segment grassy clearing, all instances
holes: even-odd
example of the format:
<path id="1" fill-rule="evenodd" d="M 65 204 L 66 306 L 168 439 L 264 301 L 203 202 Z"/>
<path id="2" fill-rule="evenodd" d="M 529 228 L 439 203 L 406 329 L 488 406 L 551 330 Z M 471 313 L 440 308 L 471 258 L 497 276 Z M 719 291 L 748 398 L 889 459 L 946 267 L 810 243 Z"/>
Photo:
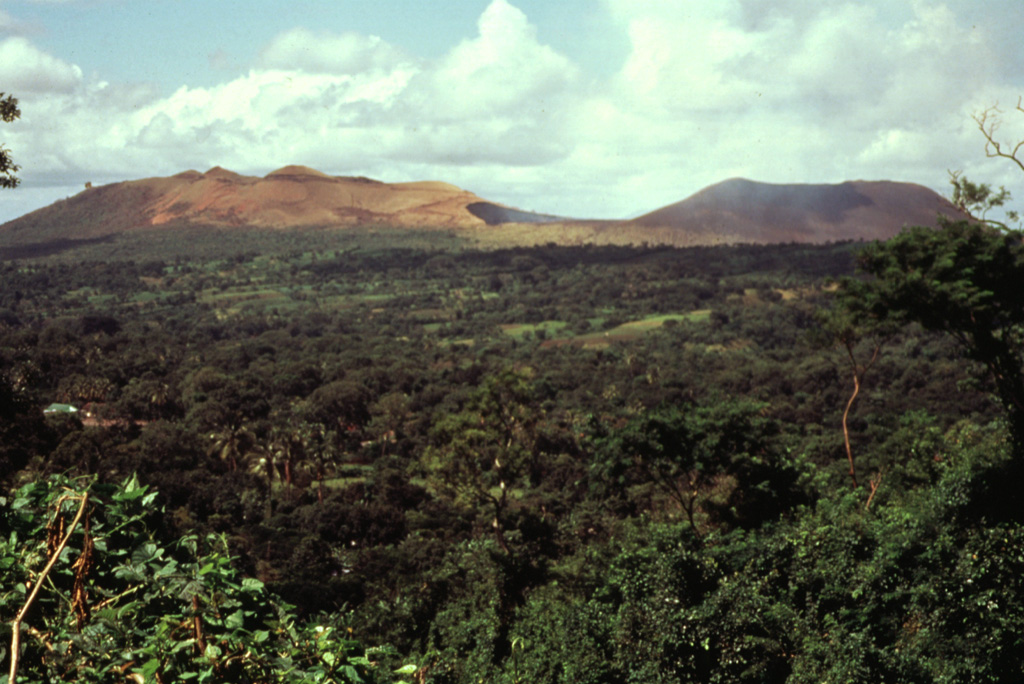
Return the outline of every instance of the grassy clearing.
<path id="1" fill-rule="evenodd" d="M 574 344 L 589 348 L 605 348 L 616 342 L 632 341 L 641 338 L 644 334 L 662 327 L 669 322 L 706 322 L 710 317 L 711 309 L 703 309 L 681 314 L 663 314 L 646 317 L 639 320 L 626 322 L 609 330 L 573 336 L 554 337 L 548 340 L 547 344 Z"/>
<path id="2" fill-rule="evenodd" d="M 565 329 L 568 325 L 566 321 L 550 320 L 541 322 L 534 324 L 503 324 L 500 327 L 504 333 L 512 337 L 521 338 L 527 333 L 535 334 L 539 331 L 543 330 L 548 336 L 556 335 Z"/>
<path id="3" fill-rule="evenodd" d="M 666 314 L 647 317 L 641 320 L 628 322 L 621 325 L 609 332 L 622 334 L 631 331 L 646 332 L 658 328 L 671 321 L 678 322 L 703 322 L 708 320 L 711 313 L 711 309 L 703 309 L 690 312 L 683 314 Z"/>

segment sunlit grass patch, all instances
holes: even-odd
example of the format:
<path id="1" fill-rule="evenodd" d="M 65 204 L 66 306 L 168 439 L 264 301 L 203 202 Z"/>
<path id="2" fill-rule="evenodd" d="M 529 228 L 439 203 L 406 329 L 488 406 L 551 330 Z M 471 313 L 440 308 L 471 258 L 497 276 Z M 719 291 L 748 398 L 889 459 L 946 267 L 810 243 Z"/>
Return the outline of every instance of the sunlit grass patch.
<path id="1" fill-rule="evenodd" d="M 527 332 L 535 334 L 539 331 L 544 331 L 548 336 L 559 333 L 568 326 L 568 322 L 555 320 L 549 320 L 531 324 L 526 323 L 518 324 L 503 324 L 500 326 L 503 332 L 511 337 L 522 338 Z"/>
<path id="2" fill-rule="evenodd" d="M 711 309 L 702 309 L 682 314 L 664 314 L 654 315 L 633 321 L 629 321 L 604 331 L 594 332 L 573 336 L 552 337 L 547 341 L 548 346 L 563 344 L 574 344 L 589 348 L 605 348 L 616 342 L 626 342 L 639 339 L 648 332 L 658 329 L 670 322 L 706 322 L 710 317 Z"/>

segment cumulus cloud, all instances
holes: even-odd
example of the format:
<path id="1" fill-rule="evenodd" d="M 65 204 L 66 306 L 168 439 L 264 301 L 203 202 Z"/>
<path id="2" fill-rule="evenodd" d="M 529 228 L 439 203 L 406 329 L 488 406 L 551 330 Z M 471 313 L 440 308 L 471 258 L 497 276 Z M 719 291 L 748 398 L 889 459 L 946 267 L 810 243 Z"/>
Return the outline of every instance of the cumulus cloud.
<path id="1" fill-rule="evenodd" d="M 10 37 L 0 42 L 0 82 L 11 92 L 25 93 L 56 92 L 67 92 L 73 90 L 82 81 L 82 73 L 80 68 L 41 51 L 24 37 Z"/>
<path id="2" fill-rule="evenodd" d="M 642 178 L 651 164 L 676 158 L 662 173 L 666 201 L 733 174 L 780 182 L 834 182 L 852 178 L 890 178 L 923 182 L 941 189 L 947 169 L 955 160 L 979 156 L 981 141 L 964 123 L 970 112 L 992 101 L 1000 54 L 985 22 L 969 21 L 945 4 L 918 2 L 888 3 L 788 0 L 768 5 L 750 0 L 728 0 L 718 3 L 637 3 L 626 0 L 605 0 L 607 9 L 630 35 L 631 53 L 601 99 L 603 118 L 618 128 L 638 120 L 634 135 L 622 142 L 636 160 L 649 160 L 631 175 Z"/>
<path id="3" fill-rule="evenodd" d="M 619 76 L 620 92 L 672 113 L 709 111 L 729 115 L 740 113 L 745 105 L 755 105 L 766 113 L 784 110 L 801 113 L 808 121 L 831 116 L 864 128 L 948 109 L 948 102 L 970 97 L 977 83 L 984 83 L 995 59 L 978 34 L 963 26 L 946 7 L 913 3 L 908 17 L 897 23 L 876 5 L 840 2 L 820 3 L 800 13 L 763 15 L 748 29 L 749 16 L 738 2 L 709 5 L 697 17 L 672 10 L 659 17 L 649 5 L 633 13 L 627 3 L 616 2 L 617 13 L 628 25 L 634 49 Z"/>
<path id="4" fill-rule="evenodd" d="M 41 104 L 35 114 L 43 118 L 74 110 L 77 116 L 63 121 L 59 137 L 26 130 L 21 138 L 51 172 L 68 174 L 75 169 L 146 169 L 147 175 L 220 165 L 250 173 L 295 161 L 340 173 L 380 172 L 387 177 L 454 166 L 536 166 L 568 154 L 567 138 L 559 133 L 577 69 L 566 58 L 536 40 L 536 32 L 523 13 L 503 0 L 495 0 L 479 19 L 479 35 L 456 46 L 439 60 L 413 62 L 378 38 L 348 34 L 315 34 L 304 29 L 289 30 L 275 38 L 262 53 L 258 64 L 245 75 L 214 87 L 183 87 L 163 98 L 143 88 L 128 89 L 99 82 Z"/>
<path id="5" fill-rule="evenodd" d="M 570 61 L 551 48 L 538 42 L 535 29 L 524 13 L 504 0 L 494 0 L 484 12 L 478 22 L 479 35 L 458 45 L 443 59 L 424 74 L 417 85 L 431 110 L 423 113 L 432 118 L 473 118 L 516 111 L 537 112 L 554 103 L 575 78 L 577 70 Z"/>
<path id="6" fill-rule="evenodd" d="M 578 102 L 578 68 L 564 56 L 538 41 L 535 29 L 524 13 L 504 0 L 494 0 L 478 19 L 478 35 L 457 45 L 439 61 L 427 65 L 414 75 L 406 92 L 396 101 L 393 112 L 404 124 L 394 137 L 388 155 L 393 159 L 408 157 L 420 162 L 444 165 L 484 165 L 494 163 L 531 166 L 549 163 L 568 154 L 572 137 L 567 130 L 568 114 Z"/>

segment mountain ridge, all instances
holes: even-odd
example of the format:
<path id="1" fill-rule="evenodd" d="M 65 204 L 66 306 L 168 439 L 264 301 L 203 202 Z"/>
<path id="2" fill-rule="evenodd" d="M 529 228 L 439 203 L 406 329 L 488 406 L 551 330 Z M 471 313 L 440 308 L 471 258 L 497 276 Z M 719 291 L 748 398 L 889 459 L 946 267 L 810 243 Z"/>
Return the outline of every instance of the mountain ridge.
<path id="1" fill-rule="evenodd" d="M 303 165 L 287 165 L 262 176 L 246 176 L 216 165 L 204 173 L 190 169 L 168 177 L 154 177 L 93 187 L 0 226 L 0 245 L 91 239 L 128 232 L 172 229 L 185 226 L 238 230 L 252 229 L 343 228 L 382 226 L 404 229 L 447 229 L 471 240 L 492 244 L 664 244 L 678 246 L 741 243 L 823 242 L 888 239 L 906 225 L 934 225 L 940 214 L 952 219 L 967 218 L 939 194 L 920 185 L 891 181 L 848 181 L 837 184 L 771 184 L 736 177 L 714 184 L 682 200 L 628 220 L 581 220 L 521 210 L 484 199 L 470 191 L 439 180 L 390 183 L 365 177 L 333 176 Z"/>

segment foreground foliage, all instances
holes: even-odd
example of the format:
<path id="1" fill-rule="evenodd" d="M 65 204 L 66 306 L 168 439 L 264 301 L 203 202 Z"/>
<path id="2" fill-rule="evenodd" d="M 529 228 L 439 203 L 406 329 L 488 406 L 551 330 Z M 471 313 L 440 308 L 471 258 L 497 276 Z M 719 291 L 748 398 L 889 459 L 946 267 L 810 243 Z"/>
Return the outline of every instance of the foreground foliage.
<path id="1" fill-rule="evenodd" d="M 18 652 L 18 682 L 64 681 L 353 682 L 370 681 L 371 664 L 363 647 L 332 626 L 299 624 L 292 607 L 269 594 L 260 580 L 242 577 L 232 567 L 223 538 L 186 536 L 167 546 L 154 536 L 150 525 L 161 513 L 153 507 L 156 494 L 132 479 L 118 485 L 104 485 L 55 477 L 21 487 L 10 499 L 0 499 L 3 535 L 0 541 L 0 611 L 6 619 L 16 613 L 25 616 L 0 634 L 11 639 L 11 629 L 24 635 Z M 30 588 L 39 583 L 42 590 L 30 604 Z M 53 558 L 56 562 L 48 573 L 43 568 Z"/>

